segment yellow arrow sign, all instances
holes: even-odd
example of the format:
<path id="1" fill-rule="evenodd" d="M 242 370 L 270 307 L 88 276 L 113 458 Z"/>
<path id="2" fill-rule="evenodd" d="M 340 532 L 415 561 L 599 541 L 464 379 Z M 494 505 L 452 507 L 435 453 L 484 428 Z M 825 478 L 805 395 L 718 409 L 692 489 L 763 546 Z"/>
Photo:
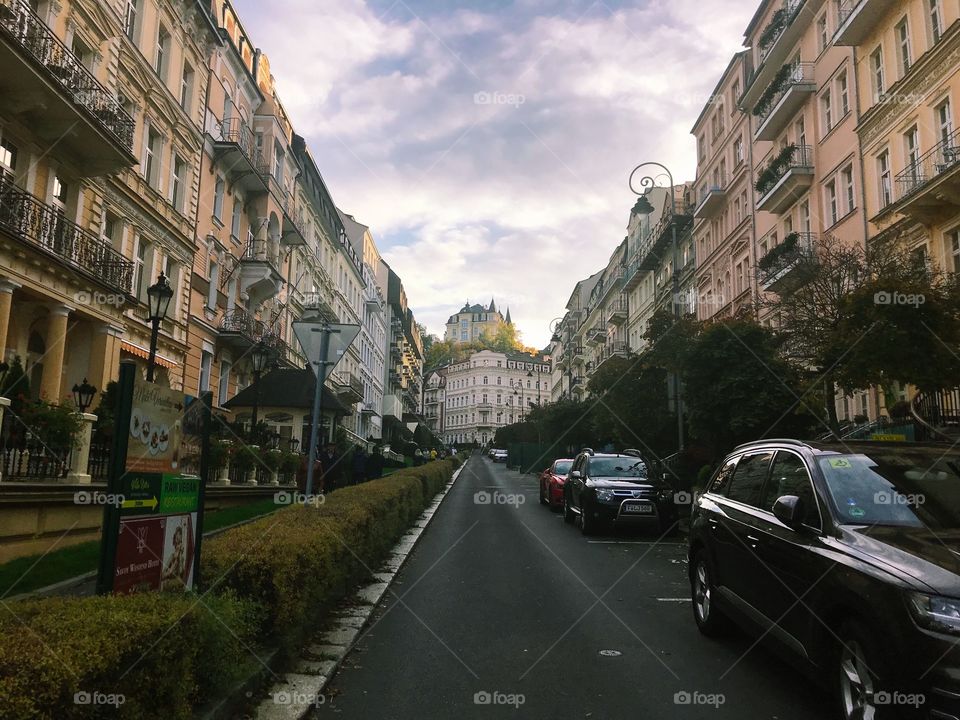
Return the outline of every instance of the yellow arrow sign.
<path id="1" fill-rule="evenodd" d="M 148 499 L 138 499 L 124 500 L 121 507 L 127 509 L 149 508 L 152 510 L 156 509 L 158 502 L 156 496 Z"/>

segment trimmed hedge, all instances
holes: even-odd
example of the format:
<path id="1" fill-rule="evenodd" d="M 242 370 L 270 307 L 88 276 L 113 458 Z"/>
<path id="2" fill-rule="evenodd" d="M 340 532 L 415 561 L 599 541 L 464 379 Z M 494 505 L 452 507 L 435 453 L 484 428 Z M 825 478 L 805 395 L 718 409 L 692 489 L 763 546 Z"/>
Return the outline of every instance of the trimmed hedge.
<path id="1" fill-rule="evenodd" d="M 192 717 L 194 710 L 224 692 L 242 676 L 253 660 L 246 648 L 268 643 L 288 652 L 304 641 L 304 633 L 315 628 L 324 610 L 343 597 L 355 583 L 377 569 L 384 556 L 450 478 L 460 459 L 453 458 L 403 470 L 384 478 L 332 492 L 319 507 L 290 507 L 205 541 L 201 566 L 207 586 L 205 596 L 165 593 L 83 598 L 50 598 L 9 604 L 12 611 L 0 615 L 0 718 L 58 719 L 109 717 L 167 720 Z M 123 694 L 125 701 L 120 707 L 74 703 L 75 693 Z"/>

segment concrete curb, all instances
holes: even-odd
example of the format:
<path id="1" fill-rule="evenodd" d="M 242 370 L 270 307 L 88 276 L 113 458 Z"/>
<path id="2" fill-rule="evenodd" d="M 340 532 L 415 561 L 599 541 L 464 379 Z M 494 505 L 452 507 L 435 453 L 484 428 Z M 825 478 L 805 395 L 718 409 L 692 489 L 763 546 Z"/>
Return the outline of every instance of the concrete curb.
<path id="1" fill-rule="evenodd" d="M 325 702 L 324 690 L 332 679 L 343 660 L 351 650 L 395 577 L 404 564 L 419 539 L 466 465 L 466 461 L 455 472 L 442 493 L 435 497 L 407 533 L 402 536 L 380 570 L 374 574 L 374 582 L 362 587 L 352 596 L 356 605 L 332 614 L 333 626 L 318 637 L 301 654 L 301 658 L 285 676 L 286 682 L 273 684 L 269 692 L 269 697 L 260 702 L 252 716 L 257 720 L 302 720 L 317 706 Z"/>

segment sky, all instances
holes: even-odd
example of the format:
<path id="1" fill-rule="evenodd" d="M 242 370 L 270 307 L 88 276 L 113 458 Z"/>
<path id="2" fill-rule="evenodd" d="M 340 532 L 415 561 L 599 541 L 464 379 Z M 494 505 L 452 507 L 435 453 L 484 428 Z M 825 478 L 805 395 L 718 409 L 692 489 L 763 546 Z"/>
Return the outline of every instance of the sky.
<path id="1" fill-rule="evenodd" d="M 623 236 L 634 199 L 627 182 L 632 169 L 645 160 L 667 164 L 677 182 L 695 178 L 695 144 L 690 130 L 741 40 L 759 0 L 635 0 L 631 2 L 536 0 L 458 2 L 414 0 L 235 0 L 245 28 L 269 59 L 279 95 L 299 134 L 305 137 L 338 206 L 369 226 L 385 259 L 402 278 L 413 313 L 432 333 L 442 336 L 447 317 L 469 301 L 508 307 L 526 345 L 542 347 L 549 341 L 551 320 L 561 315 L 575 283 L 604 266 Z"/>

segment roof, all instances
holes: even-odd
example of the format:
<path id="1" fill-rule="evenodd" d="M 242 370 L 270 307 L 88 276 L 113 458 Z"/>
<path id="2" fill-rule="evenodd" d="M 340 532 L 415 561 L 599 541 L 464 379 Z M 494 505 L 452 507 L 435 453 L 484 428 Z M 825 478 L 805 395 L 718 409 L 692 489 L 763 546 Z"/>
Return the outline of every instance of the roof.
<path id="1" fill-rule="evenodd" d="M 224 403 L 224 408 L 235 409 L 253 407 L 254 403 L 261 407 L 312 409 L 316 385 L 316 379 L 312 370 L 283 368 L 273 370 L 264 376 L 256 383 L 252 384 Z M 346 414 L 350 412 L 328 388 L 324 387 L 322 395 L 323 410 Z"/>
<path id="2" fill-rule="evenodd" d="M 353 216 L 348 214 L 337 208 L 337 212 L 344 226 L 347 236 L 354 248 L 356 252 L 362 256 L 363 252 L 364 238 L 364 233 L 369 229 L 368 226 L 358 222 Z"/>

